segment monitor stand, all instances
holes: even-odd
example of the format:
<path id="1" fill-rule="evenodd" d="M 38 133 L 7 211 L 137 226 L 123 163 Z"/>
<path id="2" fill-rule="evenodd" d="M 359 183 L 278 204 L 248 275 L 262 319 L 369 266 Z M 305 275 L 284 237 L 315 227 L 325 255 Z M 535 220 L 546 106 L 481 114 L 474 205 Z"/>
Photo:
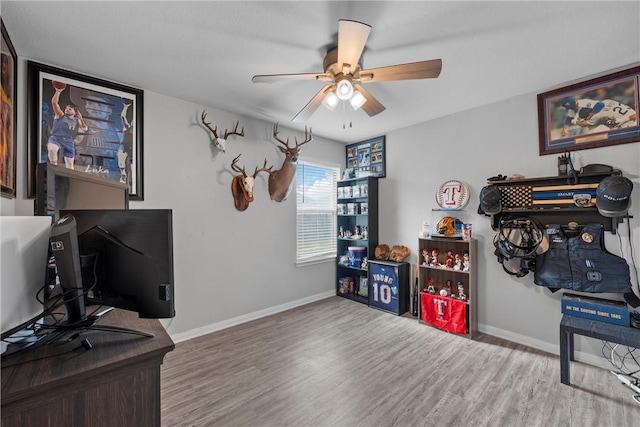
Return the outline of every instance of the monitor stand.
<path id="1" fill-rule="evenodd" d="M 153 338 L 153 334 L 137 330 L 122 327 L 106 325 L 100 325 L 96 324 L 104 315 L 115 308 L 110 307 L 94 315 L 89 316 L 84 320 L 70 324 L 68 323 L 63 323 L 55 325 L 55 329 L 63 331 L 85 330 L 83 329 L 129 334 Z"/>

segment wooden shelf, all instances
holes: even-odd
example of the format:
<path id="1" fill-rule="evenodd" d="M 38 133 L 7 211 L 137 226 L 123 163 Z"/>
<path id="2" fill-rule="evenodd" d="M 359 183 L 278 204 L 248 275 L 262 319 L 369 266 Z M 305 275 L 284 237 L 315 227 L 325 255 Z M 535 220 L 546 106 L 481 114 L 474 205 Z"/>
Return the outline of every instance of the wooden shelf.
<path id="1" fill-rule="evenodd" d="M 595 205 L 595 190 L 602 179 L 609 176 L 621 175 L 620 169 L 605 173 L 577 174 L 575 181 L 565 176 L 559 176 L 528 178 L 496 181 L 488 181 L 487 185 L 494 185 L 498 187 L 503 195 L 501 200 L 503 208 L 501 212 L 491 216 L 491 225 L 494 230 L 498 230 L 502 219 L 508 216 L 525 216 L 534 218 L 544 226 L 551 224 L 567 224 L 574 221 L 579 224 L 596 223 L 602 223 L 607 231 L 616 232 L 617 224 L 622 222 L 622 217 L 612 218 L 602 216 Z M 547 190 L 558 192 L 592 192 L 592 206 L 586 207 L 579 207 L 572 203 L 565 203 L 568 199 L 547 200 L 545 204 L 534 204 L 533 195 L 535 188 L 558 187 L 558 190 Z M 590 184 L 590 188 L 580 188 L 571 186 L 584 186 Z"/>
<path id="2" fill-rule="evenodd" d="M 418 309 L 419 322 L 443 330 L 473 339 L 477 332 L 477 258 L 476 253 L 477 243 L 475 239 L 467 241 L 455 238 L 438 237 L 419 238 L 418 261 L 420 263 L 418 271 L 418 284 L 419 288 Z M 464 331 L 458 330 L 451 331 L 442 328 L 439 322 L 431 323 L 424 318 L 433 312 L 431 312 L 432 307 L 425 306 L 423 311 L 423 303 L 425 299 L 430 301 L 431 299 L 444 300 L 449 305 L 465 304 L 466 327 Z M 445 264 L 448 250 L 452 255 L 468 253 L 470 263 L 468 271 L 458 270 L 451 268 L 436 267 L 424 264 L 423 250 L 430 256 L 433 249 L 438 249 L 439 253 L 437 259 L 439 264 Z M 452 293 L 457 294 L 457 283 L 461 280 L 467 300 L 463 300 L 439 295 L 439 291 L 446 286 L 447 281 L 451 281 Z M 433 279 L 435 294 L 428 293 L 429 279 Z"/>

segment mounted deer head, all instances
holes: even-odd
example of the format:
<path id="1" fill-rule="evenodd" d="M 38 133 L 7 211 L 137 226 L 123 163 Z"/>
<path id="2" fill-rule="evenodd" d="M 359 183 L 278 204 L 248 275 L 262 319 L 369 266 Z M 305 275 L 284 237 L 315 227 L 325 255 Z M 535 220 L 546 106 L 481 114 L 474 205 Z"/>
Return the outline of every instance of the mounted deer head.
<path id="1" fill-rule="evenodd" d="M 269 173 L 269 191 L 271 199 L 275 201 L 280 202 L 286 198 L 289 193 L 292 180 L 295 175 L 300 149 L 303 145 L 313 140 L 311 128 L 308 131 L 305 125 L 305 140 L 299 143 L 296 138 L 294 147 L 289 146 L 289 138 L 284 141 L 278 137 L 278 124 L 274 125 L 273 136 L 283 146 L 278 146 L 279 150 L 286 156 L 280 169 Z"/>
<path id="2" fill-rule="evenodd" d="M 226 152 L 226 142 L 227 138 L 231 135 L 237 135 L 243 137 L 244 135 L 244 127 L 240 132 L 236 131 L 239 125 L 239 121 L 237 121 L 234 127 L 233 131 L 230 132 L 225 129 L 224 137 L 219 137 L 217 131 L 217 126 L 213 128 L 210 126 L 211 122 L 205 122 L 206 116 L 206 109 L 201 116 L 201 120 L 204 125 L 211 131 L 214 137 L 213 141 L 216 147 L 224 153 Z"/>
<path id="3" fill-rule="evenodd" d="M 242 155 L 238 155 L 232 162 L 231 167 L 233 170 L 241 174 L 234 177 L 232 181 L 231 188 L 235 206 L 239 211 L 243 211 L 247 209 L 250 202 L 254 201 L 253 192 L 253 187 L 255 179 L 259 172 L 264 171 L 268 173 L 271 173 L 272 166 L 267 169 L 267 162 L 266 158 L 263 167 L 259 169 L 256 167 L 253 175 L 248 177 L 244 165 L 241 169 L 237 164 L 238 159 Z"/>

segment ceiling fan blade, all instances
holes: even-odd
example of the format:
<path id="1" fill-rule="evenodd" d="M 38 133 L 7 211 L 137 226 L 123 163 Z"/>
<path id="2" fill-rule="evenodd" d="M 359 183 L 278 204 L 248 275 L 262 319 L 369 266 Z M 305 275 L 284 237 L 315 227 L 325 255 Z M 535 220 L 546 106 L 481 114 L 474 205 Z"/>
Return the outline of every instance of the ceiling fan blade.
<path id="1" fill-rule="evenodd" d="M 349 64 L 352 73 L 358 65 L 358 64 L 371 30 L 371 26 L 360 22 L 349 20 L 339 20 L 338 33 L 338 66 L 341 70 L 344 64 Z"/>
<path id="2" fill-rule="evenodd" d="M 331 89 L 335 85 L 325 85 L 305 106 L 292 120 L 292 122 L 306 122 L 315 111 L 322 103 L 327 94 Z"/>
<path id="3" fill-rule="evenodd" d="M 442 64 L 441 59 L 436 59 L 424 61 L 395 65 L 364 70 L 360 72 L 361 83 L 365 83 L 386 81 L 418 79 L 437 78 L 441 72 Z"/>
<path id="4" fill-rule="evenodd" d="M 364 96 L 367 101 L 362 105 L 361 109 L 366 112 L 369 116 L 373 116 L 380 113 L 386 109 L 382 104 L 359 84 L 353 84 L 355 90 L 357 90 Z"/>
<path id="5" fill-rule="evenodd" d="M 256 75 L 252 77 L 252 82 L 257 83 L 271 83 L 280 81 L 301 80 L 330 80 L 331 78 L 328 74 L 324 73 L 300 73 L 296 74 L 285 74 L 263 75 Z"/>

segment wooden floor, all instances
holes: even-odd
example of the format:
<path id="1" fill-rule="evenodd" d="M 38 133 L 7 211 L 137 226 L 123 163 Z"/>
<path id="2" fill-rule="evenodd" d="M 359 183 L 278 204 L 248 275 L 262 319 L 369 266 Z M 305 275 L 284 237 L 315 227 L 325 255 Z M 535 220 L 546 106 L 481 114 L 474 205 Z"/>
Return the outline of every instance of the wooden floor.
<path id="1" fill-rule="evenodd" d="M 434 329 L 409 316 L 398 317 L 339 297 L 334 297 L 181 343 L 165 359 L 162 369 L 162 426 L 541 426 L 640 426 L 640 406 L 631 399 L 632 392 L 606 370 L 577 362 L 571 364 L 572 387 L 560 384 L 560 357 L 483 334 L 473 341 Z"/>

